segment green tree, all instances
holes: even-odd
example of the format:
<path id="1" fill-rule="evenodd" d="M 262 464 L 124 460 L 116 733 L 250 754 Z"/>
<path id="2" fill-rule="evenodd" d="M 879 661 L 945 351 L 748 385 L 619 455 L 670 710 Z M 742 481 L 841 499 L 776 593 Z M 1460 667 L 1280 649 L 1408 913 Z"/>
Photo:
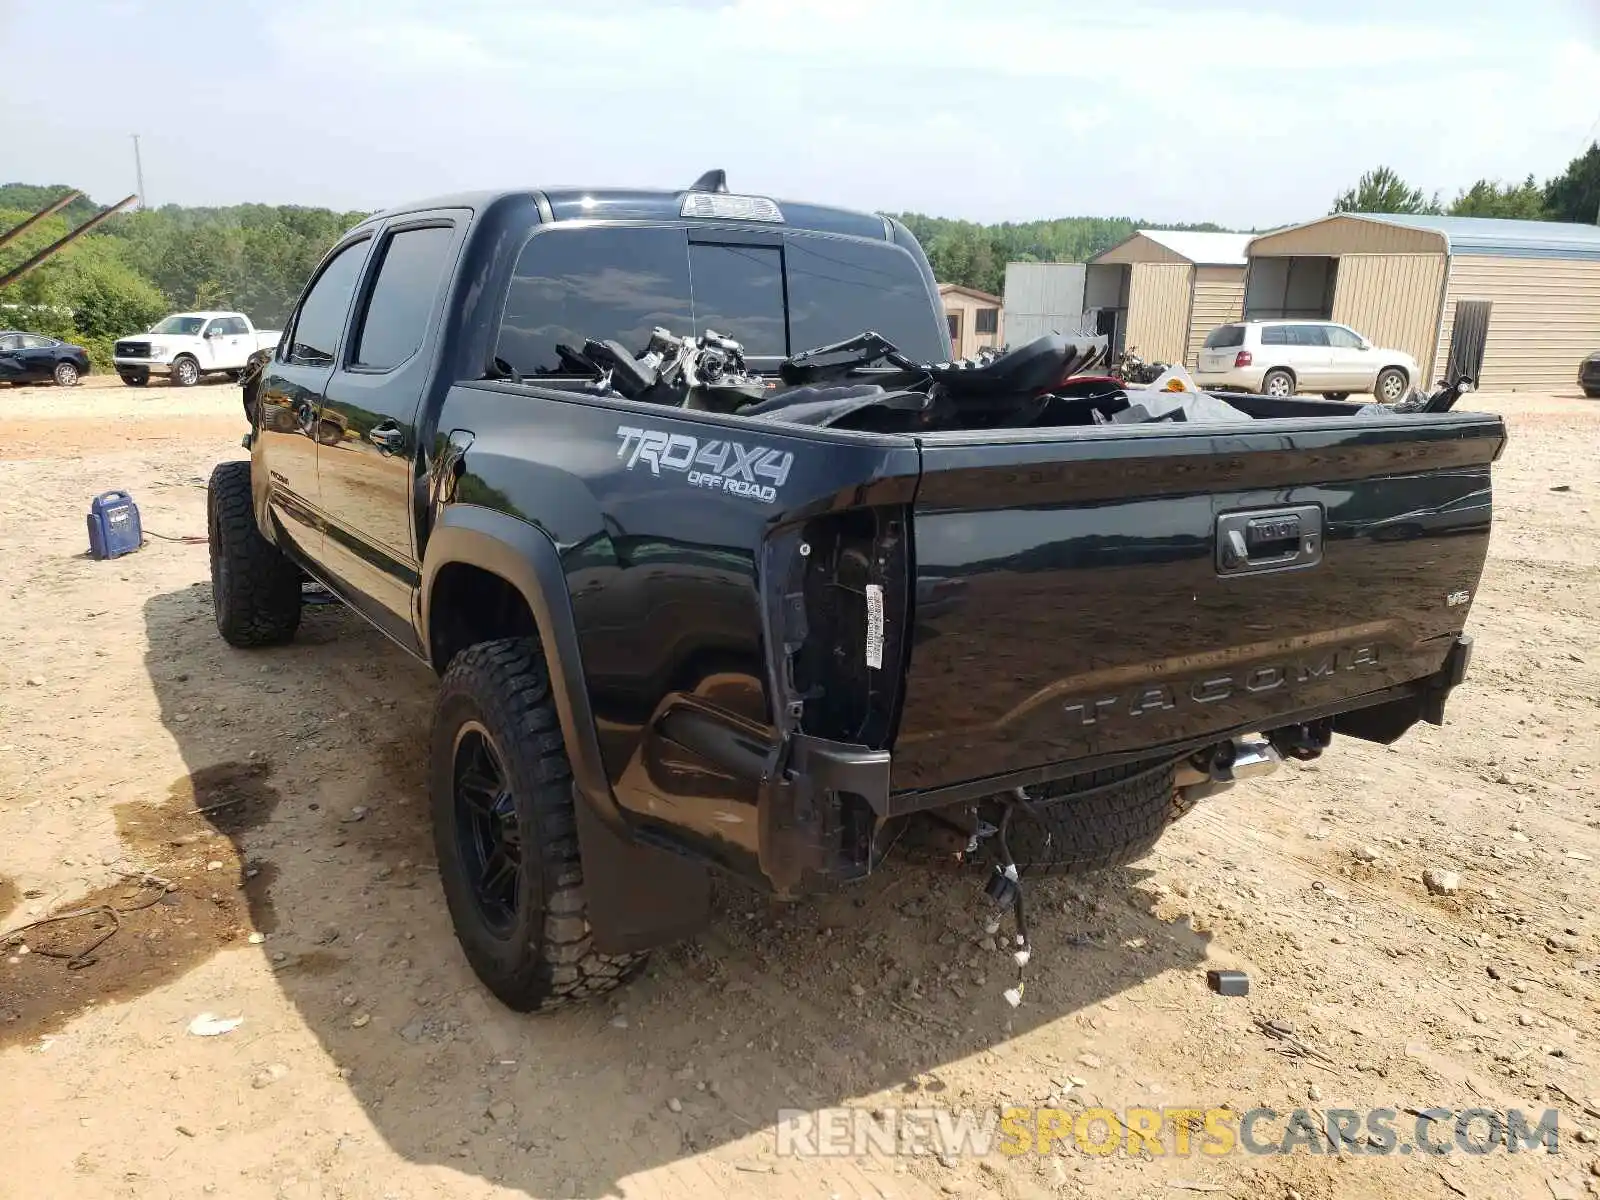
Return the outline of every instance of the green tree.
<path id="1" fill-rule="evenodd" d="M 1362 175 L 1356 186 L 1340 194 L 1335 200 L 1331 212 L 1336 213 L 1437 213 L 1441 212 L 1437 193 L 1430 201 L 1420 188 L 1411 187 L 1389 166 L 1379 166 Z"/>
<path id="2" fill-rule="evenodd" d="M 1571 162 L 1564 173 L 1548 182 L 1544 190 L 1544 204 L 1548 218 L 1553 220 L 1591 224 L 1600 223 L 1600 143 L 1592 143 L 1588 149 Z"/>
<path id="3" fill-rule="evenodd" d="M 1533 175 L 1529 174 L 1522 184 L 1502 184 L 1496 181 L 1481 179 L 1460 193 L 1449 207 L 1449 215 L 1534 220 L 1542 219 L 1546 216 L 1544 191 L 1536 182 Z"/>
<path id="4" fill-rule="evenodd" d="M 1128 218 L 1071 217 L 1031 222 L 988 225 L 911 213 L 897 214 L 923 247 L 939 282 L 959 284 L 997 294 L 1002 293 L 1006 263 L 1022 261 L 1059 262 L 1085 262 L 1141 229 L 1153 224 Z M 1218 225 L 1206 223 L 1183 225 L 1164 224 L 1162 228 L 1221 231 Z"/>
<path id="5" fill-rule="evenodd" d="M 72 189 L 67 185 L 33 185 L 18 183 L 0 184 L 0 209 L 18 210 L 25 216 L 39 211 Z M 74 228 L 99 211 L 100 206 L 86 196 L 78 196 L 60 212 Z M 0 226 L 0 230 L 9 229 L 23 218 L 19 217 Z"/>
<path id="6" fill-rule="evenodd" d="M 8 306 L 3 324 L 85 344 L 97 369 L 109 369 L 111 343 L 116 337 L 146 328 L 168 308 L 168 299 L 123 258 L 123 247 L 114 239 L 91 233 L 74 241 L 0 293 L 0 303 Z M 70 220 L 63 214 L 45 220 L 0 251 L 0 272 L 23 262 L 66 232 Z M 0 228 L 10 228 L 20 216 L 19 210 L 0 210 Z"/>

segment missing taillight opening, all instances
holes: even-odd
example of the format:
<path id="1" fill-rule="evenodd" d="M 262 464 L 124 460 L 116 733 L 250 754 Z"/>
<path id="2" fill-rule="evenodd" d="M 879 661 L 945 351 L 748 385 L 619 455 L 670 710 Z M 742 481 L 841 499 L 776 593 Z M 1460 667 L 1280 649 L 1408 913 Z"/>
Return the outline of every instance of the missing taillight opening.
<path id="1" fill-rule="evenodd" d="M 821 517 L 807 523 L 801 536 L 811 552 L 803 558 L 802 585 L 806 637 L 791 655 L 794 687 L 803 705 L 801 729 L 812 736 L 880 748 L 889 742 L 897 703 L 906 611 L 907 543 L 905 513 L 897 508 L 864 508 Z"/>

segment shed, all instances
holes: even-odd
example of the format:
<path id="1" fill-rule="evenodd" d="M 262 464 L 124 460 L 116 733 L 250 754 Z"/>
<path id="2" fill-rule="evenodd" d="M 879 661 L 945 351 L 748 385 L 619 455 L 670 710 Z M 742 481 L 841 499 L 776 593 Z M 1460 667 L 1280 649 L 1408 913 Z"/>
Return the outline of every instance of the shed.
<path id="1" fill-rule="evenodd" d="M 1474 375 L 1483 387 L 1502 390 L 1549 389 L 1570 386 L 1581 360 L 1600 346 L 1600 227 L 1566 223 L 1410 214 L 1338 214 L 1257 237 L 1250 243 L 1245 305 L 1246 317 L 1304 316 L 1334 320 L 1353 328 L 1377 345 L 1395 347 L 1412 354 L 1424 374 L 1421 385 L 1455 374 Z"/>
<path id="2" fill-rule="evenodd" d="M 1100 311 L 1098 331 L 1110 335 L 1114 351 L 1134 347 L 1143 359 L 1193 365 L 1208 332 L 1242 316 L 1249 234 L 1155 230 L 1142 230 L 1091 260 L 1086 273 L 1084 307 Z"/>
<path id="3" fill-rule="evenodd" d="M 937 288 L 946 313 L 952 355 L 956 358 L 972 357 L 981 347 L 1002 345 L 1001 297 L 962 285 L 943 283 Z"/>
<path id="4" fill-rule="evenodd" d="M 1004 288 L 1003 321 L 1008 343 L 1020 346 L 1047 334 L 1078 333 L 1082 330 L 1086 265 L 1081 262 L 1009 262 L 1006 268 Z"/>

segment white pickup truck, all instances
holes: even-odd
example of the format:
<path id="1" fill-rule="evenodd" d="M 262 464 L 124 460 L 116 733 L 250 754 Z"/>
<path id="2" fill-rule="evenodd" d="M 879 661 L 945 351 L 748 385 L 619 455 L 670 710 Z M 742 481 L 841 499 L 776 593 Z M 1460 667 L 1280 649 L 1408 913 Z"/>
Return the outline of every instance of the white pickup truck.
<path id="1" fill-rule="evenodd" d="M 175 314 L 164 318 L 145 333 L 117 340 L 113 354 L 115 369 L 127 386 L 145 386 L 151 374 L 169 374 L 174 386 L 194 386 L 205 373 L 226 373 L 237 380 L 251 355 L 258 350 L 276 348 L 282 331 L 256 329 L 248 317 L 240 313 L 207 311 Z"/>

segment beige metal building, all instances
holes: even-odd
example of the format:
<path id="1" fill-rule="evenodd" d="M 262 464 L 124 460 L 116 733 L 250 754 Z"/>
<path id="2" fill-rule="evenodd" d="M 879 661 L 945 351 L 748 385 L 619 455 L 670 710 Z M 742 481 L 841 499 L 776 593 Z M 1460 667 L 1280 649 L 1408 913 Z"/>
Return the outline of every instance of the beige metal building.
<path id="1" fill-rule="evenodd" d="M 1251 234 L 1142 230 L 1090 261 L 1086 273 L 1084 307 L 1100 311 L 1098 331 L 1111 336 L 1113 352 L 1132 347 L 1144 360 L 1194 365 L 1198 351 L 1209 331 L 1242 315 L 1247 261 L 1246 250 Z"/>
<path id="2" fill-rule="evenodd" d="M 1255 238 L 1250 244 L 1244 311 L 1247 317 L 1302 316 L 1335 320 L 1356 330 L 1377 345 L 1407 350 L 1426 374 L 1420 385 L 1460 373 L 1478 377 L 1481 387 L 1504 390 L 1570 387 L 1582 359 L 1600 347 L 1600 227 L 1549 222 L 1400 214 L 1338 214 Z"/>
<path id="3" fill-rule="evenodd" d="M 956 358 L 972 357 L 981 347 L 1003 345 L 1002 298 L 976 289 L 954 284 L 939 284 L 939 293 L 945 309 L 952 354 Z"/>

